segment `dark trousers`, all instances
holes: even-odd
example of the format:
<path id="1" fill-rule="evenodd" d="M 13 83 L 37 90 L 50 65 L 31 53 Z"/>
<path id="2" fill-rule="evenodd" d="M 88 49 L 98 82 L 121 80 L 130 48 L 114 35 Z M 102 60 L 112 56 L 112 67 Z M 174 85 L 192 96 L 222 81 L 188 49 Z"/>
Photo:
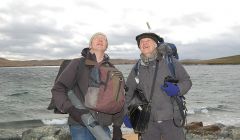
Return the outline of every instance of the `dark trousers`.
<path id="1" fill-rule="evenodd" d="M 141 140 L 185 140 L 185 137 L 184 132 L 182 127 L 176 127 L 173 122 L 173 120 L 165 120 L 167 121 L 157 122 L 151 122 L 150 120 L 147 131 L 143 134 L 140 136 L 142 137 Z"/>

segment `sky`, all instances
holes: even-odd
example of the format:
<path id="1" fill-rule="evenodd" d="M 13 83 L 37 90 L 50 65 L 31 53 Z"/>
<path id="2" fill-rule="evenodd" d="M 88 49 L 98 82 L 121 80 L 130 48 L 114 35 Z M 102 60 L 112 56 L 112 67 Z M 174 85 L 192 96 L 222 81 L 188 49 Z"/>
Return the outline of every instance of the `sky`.
<path id="1" fill-rule="evenodd" d="M 140 53 L 135 38 L 139 34 L 145 32 L 153 32 L 163 37 L 166 42 L 174 43 L 177 47 L 180 59 L 209 59 L 240 54 L 240 10 L 238 0 L 116 0 L 22 0 L 0 0 L 0 57 L 6 58 L 12 60 L 29 60 L 36 59 L 40 60 L 47 59 L 68 59 L 80 57 L 82 49 L 89 46 L 89 41 L 92 35 L 97 32 L 103 32 L 108 36 L 109 45 L 107 52 L 110 58 L 138 59 Z M 147 28 L 146 22 L 150 22 L 151 30 Z"/>

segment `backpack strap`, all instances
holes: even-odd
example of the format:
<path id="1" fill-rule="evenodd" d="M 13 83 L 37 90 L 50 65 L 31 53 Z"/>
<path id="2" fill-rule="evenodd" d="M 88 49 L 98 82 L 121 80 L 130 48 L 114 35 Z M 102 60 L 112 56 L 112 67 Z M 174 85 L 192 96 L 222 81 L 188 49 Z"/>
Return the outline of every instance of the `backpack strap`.
<path id="1" fill-rule="evenodd" d="M 82 73 L 83 68 L 85 64 L 85 58 L 83 57 L 79 59 L 81 60 L 80 61 L 77 67 L 77 72 L 75 80 L 73 85 L 71 89 L 72 89 L 77 85 L 77 81 L 80 77 L 80 73 Z"/>
<path id="2" fill-rule="evenodd" d="M 77 80 L 79 79 L 79 75 L 81 75 L 78 73 L 82 73 L 81 71 L 84 64 L 85 58 L 80 58 L 80 61 L 77 67 L 77 75 L 74 81 L 74 82 L 73 86 L 69 89 L 68 90 L 68 91 L 73 89 L 77 84 Z M 54 102 L 53 98 L 52 96 L 50 103 L 47 108 L 48 110 L 52 110 L 53 109 L 55 114 L 67 114 L 63 112 L 59 110 L 58 110 Z M 61 74 L 63 71 L 71 61 L 72 60 L 64 60 L 60 66 L 59 70 L 54 82 L 56 82 L 58 78 Z"/>
<path id="3" fill-rule="evenodd" d="M 154 73 L 153 81 L 151 89 L 150 99 L 149 100 L 149 104 L 151 104 L 152 100 L 152 98 L 154 91 L 155 84 L 158 70 L 159 66 L 159 61 L 157 58 L 156 63 L 156 65 Z"/>
<path id="4" fill-rule="evenodd" d="M 114 68 L 116 67 L 109 61 L 103 61 L 99 63 L 98 63 L 95 61 L 88 59 L 86 59 L 85 62 L 86 65 L 94 66 L 97 65 L 99 66 L 107 64 L 111 67 L 115 67 Z"/>
<path id="5" fill-rule="evenodd" d="M 168 66 L 170 73 L 173 78 L 176 78 L 175 67 L 173 60 L 173 56 L 168 54 L 168 55 L 165 56 L 165 60 Z"/>
<path id="6" fill-rule="evenodd" d="M 185 100 L 185 97 L 183 96 L 175 96 L 171 97 L 171 98 L 176 101 L 177 104 L 180 111 L 180 114 L 183 120 L 182 121 L 180 125 L 176 123 L 174 118 L 173 117 L 173 122 L 176 127 L 183 127 L 186 121 L 187 110 L 185 104 L 187 103 L 183 100 Z M 171 75 L 174 79 L 176 79 L 175 64 L 174 66 L 173 57 L 175 56 L 168 54 L 165 55 L 165 60 L 167 64 L 170 71 Z"/>
<path id="7" fill-rule="evenodd" d="M 148 102 L 147 99 L 144 94 L 140 89 L 136 89 L 135 92 L 135 93 L 139 95 L 137 95 L 142 101 L 146 101 L 150 104 L 149 105 L 151 104 L 152 100 L 152 98 L 154 90 L 156 80 L 158 68 L 159 68 L 159 61 L 160 60 L 156 59 L 155 69 L 153 79 L 151 90 L 150 95 L 149 101 Z M 135 75 L 135 80 L 138 86 L 139 82 L 139 78 L 138 76 L 139 74 L 139 70 L 141 63 L 141 59 L 139 59 L 136 64 L 135 64 L 133 68 L 136 76 Z M 130 99 L 132 100 L 134 97 L 134 96 Z"/>
<path id="8" fill-rule="evenodd" d="M 141 63 L 141 59 L 139 59 L 136 64 L 135 63 L 133 70 L 134 68 L 135 76 L 135 80 L 138 85 L 140 81 L 139 80 L 139 76 L 138 78 L 139 74 L 139 70 Z"/>

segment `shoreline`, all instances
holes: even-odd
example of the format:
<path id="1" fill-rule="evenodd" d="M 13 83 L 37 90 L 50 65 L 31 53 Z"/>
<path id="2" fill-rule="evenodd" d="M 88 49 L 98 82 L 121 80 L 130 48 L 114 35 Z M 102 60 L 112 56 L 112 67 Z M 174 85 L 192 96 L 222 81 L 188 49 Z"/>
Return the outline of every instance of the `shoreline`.
<path id="1" fill-rule="evenodd" d="M 0 140 L 11 140 L 22 140 L 39 139 L 36 137 L 44 137 L 48 138 L 53 137 L 57 140 L 70 140 L 69 137 L 70 139 L 69 129 L 67 124 L 52 125 L 48 125 L 44 124 L 38 120 L 34 120 L 36 121 L 29 121 L 27 122 L 33 125 L 25 124 L 21 123 L 23 122 L 12 122 L 12 125 L 4 128 L 1 122 L 0 125 Z M 197 140 L 202 139 L 215 140 L 219 138 L 221 138 L 221 140 L 230 140 L 228 139 L 236 140 L 240 139 L 240 127 L 232 126 L 226 126 L 222 124 L 216 124 L 203 126 L 203 122 L 191 122 L 191 123 L 186 124 L 185 129 L 187 140 Z M 122 127 L 123 134 L 123 138 L 127 139 L 128 140 L 137 140 L 138 136 L 134 133 L 132 129 L 124 128 Z M 17 128 L 16 125 L 20 125 Z M 23 126 L 24 124 L 25 128 L 20 126 Z M 6 126 L 6 125 L 10 123 L 5 123 Z M 62 138 L 64 139 L 60 139 L 60 137 Z M 57 136 L 56 134 L 57 131 Z"/>
<path id="2" fill-rule="evenodd" d="M 60 66 L 63 60 L 68 60 L 66 59 L 46 60 L 22 60 L 24 61 L 18 60 L 9 60 L 4 58 L 0 58 L 0 67 L 19 67 L 38 66 Z M 205 60 L 192 59 L 178 60 L 184 65 L 239 65 L 240 63 L 240 55 L 235 55 L 233 56 L 229 56 L 218 58 L 211 59 Z M 117 59 L 112 59 L 109 61 L 115 65 L 131 64 L 135 64 L 136 63 L 138 59 L 119 59 L 115 58 Z"/>
<path id="3" fill-rule="evenodd" d="M 0 68 L 29 68 L 34 67 L 32 68 L 37 67 L 59 67 L 60 65 L 61 64 L 57 65 L 1 65 L 0 63 Z M 218 66 L 223 65 L 240 65 L 240 63 L 195 63 L 183 62 L 179 61 L 184 65 L 188 66 L 203 65 L 203 66 L 206 65 L 210 66 L 215 65 L 220 65 Z M 126 63 L 122 62 L 124 63 L 114 63 L 114 65 L 133 65 L 136 63 Z"/>

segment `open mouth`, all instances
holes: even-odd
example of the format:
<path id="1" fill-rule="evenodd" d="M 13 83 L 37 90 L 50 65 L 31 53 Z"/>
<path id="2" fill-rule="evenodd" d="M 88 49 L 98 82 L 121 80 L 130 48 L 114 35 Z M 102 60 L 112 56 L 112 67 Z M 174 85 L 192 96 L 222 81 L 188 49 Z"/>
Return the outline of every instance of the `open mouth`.
<path id="1" fill-rule="evenodd" d="M 102 43 L 98 43 L 95 45 L 99 46 L 103 46 L 103 44 Z"/>
<path id="2" fill-rule="evenodd" d="M 149 46 L 144 46 L 141 48 L 145 49 L 149 48 Z"/>

